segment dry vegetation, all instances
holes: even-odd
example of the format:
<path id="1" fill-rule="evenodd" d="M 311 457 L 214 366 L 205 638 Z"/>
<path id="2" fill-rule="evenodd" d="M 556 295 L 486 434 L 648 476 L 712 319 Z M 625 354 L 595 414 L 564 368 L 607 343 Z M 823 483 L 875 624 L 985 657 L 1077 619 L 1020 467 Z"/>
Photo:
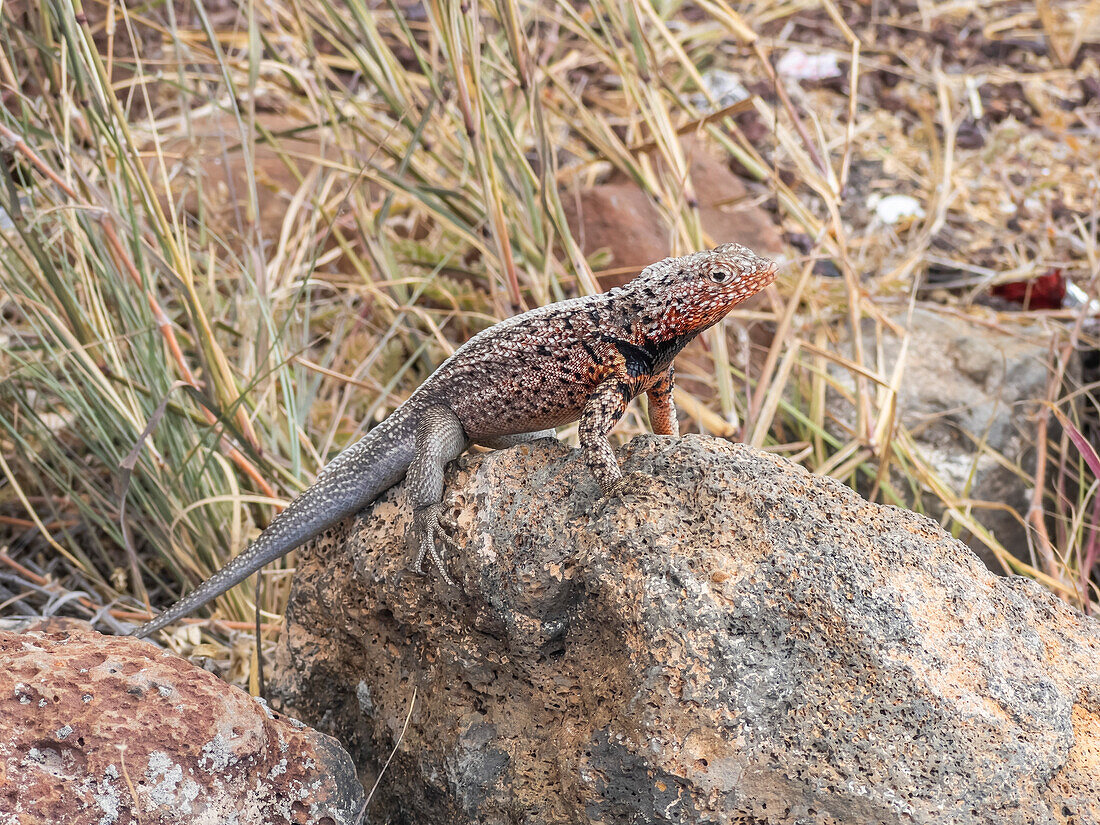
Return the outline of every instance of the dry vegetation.
<path id="1" fill-rule="evenodd" d="M 613 173 L 651 195 L 675 251 L 727 240 L 706 237 L 680 135 L 696 135 L 750 181 L 748 198 L 768 211 L 784 233 L 786 265 L 777 288 L 692 349 L 681 404 L 687 428 L 735 436 L 849 482 L 879 501 L 921 507 L 933 499 L 947 529 L 974 536 L 1006 569 L 1035 577 L 1075 604 L 1096 602 L 1099 463 L 1088 444 L 1099 406 L 1087 355 L 1097 346 L 1087 307 L 1032 311 L 989 297 L 995 285 L 1059 272 L 1096 299 L 1100 147 L 1100 10 L 1095 2 L 878 3 L 561 1 L 410 2 L 118 3 L 4 3 L 0 57 L 3 228 L 0 236 L 0 614 L 93 616 L 108 630 L 164 604 L 223 563 L 336 452 L 382 417 L 466 337 L 518 309 L 601 289 L 601 278 L 620 274 L 605 254 L 584 254 L 562 203 Z M 880 368 L 876 349 L 851 330 L 906 331 L 889 319 L 917 304 L 1038 341 L 1048 353 L 1049 381 L 1025 433 L 1038 459 L 1015 469 L 1033 490 L 1027 558 L 1015 558 L 974 517 L 984 507 L 921 455 L 895 404 L 905 372 Z M 218 601 L 215 614 L 228 621 L 204 637 L 194 624 L 169 639 L 178 650 L 219 658 L 237 680 L 249 671 L 251 637 L 223 632 L 250 627 L 256 594 L 249 583 Z M 792 50 L 838 58 L 839 77 L 801 83 L 774 76 L 775 61 Z M 869 197 L 900 193 L 916 197 L 924 213 L 893 224 L 875 220 Z M 272 629 L 286 595 L 286 574 L 270 570 L 259 600 Z M 734 73 L 752 94 L 747 100 L 717 98 L 716 72 Z M 640 409 L 619 428 L 624 438 L 645 427 Z M 835 421 L 832 396 L 848 399 L 851 420 Z"/>

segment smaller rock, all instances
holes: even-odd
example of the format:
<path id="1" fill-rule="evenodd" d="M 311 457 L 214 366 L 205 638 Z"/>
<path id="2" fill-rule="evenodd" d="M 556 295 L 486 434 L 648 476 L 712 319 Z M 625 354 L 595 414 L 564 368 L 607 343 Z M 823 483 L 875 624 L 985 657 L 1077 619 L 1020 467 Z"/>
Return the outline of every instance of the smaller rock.
<path id="1" fill-rule="evenodd" d="M 709 114 L 721 108 L 727 107 L 749 98 L 751 94 L 742 82 L 740 77 L 732 72 L 716 68 L 708 71 L 702 75 L 703 84 L 709 96 L 701 93 L 692 96 L 692 105 L 701 111 Z M 716 105 L 711 104 L 711 100 L 715 101 Z"/>
<path id="2" fill-rule="evenodd" d="M 606 286 L 622 285 L 645 266 L 672 254 L 670 228 L 650 196 L 634 181 L 619 176 L 575 195 L 564 192 L 562 200 L 570 228 L 587 256 L 601 250 L 609 251 L 618 276 L 605 282 Z M 753 203 L 747 185 L 727 167 L 725 162 L 698 140 L 684 139 L 683 146 L 689 169 L 690 186 L 694 187 L 703 229 L 717 243 L 738 242 L 768 257 L 777 257 L 784 249 L 779 229 L 769 214 Z"/>
<path id="3" fill-rule="evenodd" d="M 1047 395 L 1049 335 L 1039 327 L 1016 327 L 1013 335 L 961 318 L 918 306 L 910 317 L 902 313 L 891 317 L 892 325 L 880 330 L 869 319 L 862 329 L 864 353 L 877 353 L 882 359 L 869 365 L 881 376 L 892 376 L 904 351 L 907 361 L 896 404 L 900 421 L 909 431 L 922 456 L 946 484 L 959 495 L 978 503 L 971 513 L 1011 554 L 1025 561 L 1030 559 L 1030 547 L 1024 518 L 1030 502 L 1029 482 L 1012 468 L 1022 466 L 1027 474 L 1034 470 L 1033 436 L 1036 401 Z M 838 392 L 828 400 L 839 434 L 854 428 L 855 410 Z M 992 570 L 1003 571 L 1003 566 L 979 538 L 967 533 L 962 537 Z M 924 510 L 938 520 L 943 514 L 943 502 L 929 493 L 922 500 Z M 854 392 L 854 380 L 849 372 L 836 366 L 830 370 L 842 384 Z M 905 329 L 908 349 L 892 329 Z M 900 475 L 895 478 L 898 489 L 905 489 L 907 482 Z"/>
<path id="4" fill-rule="evenodd" d="M 364 792 L 348 755 L 335 740 L 270 710 L 266 705 L 182 659 L 136 639 L 104 636 L 84 628 L 59 632 L 0 633 L 0 825 L 128 825 L 135 823 L 166 825 L 313 823 L 331 825 L 356 822 Z"/>

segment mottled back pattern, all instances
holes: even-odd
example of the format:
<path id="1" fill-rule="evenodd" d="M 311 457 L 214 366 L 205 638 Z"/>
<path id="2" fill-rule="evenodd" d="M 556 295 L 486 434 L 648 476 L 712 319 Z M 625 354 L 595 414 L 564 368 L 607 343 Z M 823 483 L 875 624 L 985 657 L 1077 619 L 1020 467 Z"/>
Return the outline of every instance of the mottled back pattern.
<path id="1" fill-rule="evenodd" d="M 654 263 L 628 284 L 599 295 L 573 299 L 532 310 L 490 327 L 459 348 L 409 400 L 416 404 L 443 403 L 456 412 L 470 440 L 555 427 L 578 419 L 591 392 L 612 376 L 621 379 L 628 400 L 650 389 L 682 348 L 696 336 L 723 318 L 732 308 L 775 280 L 776 264 L 737 244 L 726 244 L 715 249 Z"/>

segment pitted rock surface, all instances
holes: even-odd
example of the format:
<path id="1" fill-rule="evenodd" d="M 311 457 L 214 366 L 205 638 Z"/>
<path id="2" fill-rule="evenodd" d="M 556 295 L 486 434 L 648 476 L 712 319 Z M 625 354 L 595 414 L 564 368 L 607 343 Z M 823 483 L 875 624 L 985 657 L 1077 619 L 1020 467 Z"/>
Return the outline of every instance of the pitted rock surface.
<path id="1" fill-rule="evenodd" d="M 639 437 L 619 453 L 625 472 L 638 472 L 627 496 L 603 504 L 578 454 L 550 440 L 459 461 L 448 473 L 446 497 L 461 550 L 448 560 L 465 594 L 407 570 L 411 559 L 402 538 L 410 522 L 402 490 L 391 491 L 367 516 L 302 551 L 279 655 L 276 694 L 295 712 L 345 741 L 368 781 L 397 747 L 369 812 L 371 821 L 481 823 L 1100 823 L 1100 626 L 1027 580 L 992 576 L 967 547 L 912 512 L 868 503 L 846 487 L 766 454 L 710 438 Z"/>
<path id="2" fill-rule="evenodd" d="M 73 629 L 58 633 L 0 633 L 0 825 L 213 825 L 338 824 L 354 822 L 364 794 L 348 755 L 333 739 L 273 712 L 243 692 L 182 659 L 134 639 L 103 636 L 90 630 Z"/>

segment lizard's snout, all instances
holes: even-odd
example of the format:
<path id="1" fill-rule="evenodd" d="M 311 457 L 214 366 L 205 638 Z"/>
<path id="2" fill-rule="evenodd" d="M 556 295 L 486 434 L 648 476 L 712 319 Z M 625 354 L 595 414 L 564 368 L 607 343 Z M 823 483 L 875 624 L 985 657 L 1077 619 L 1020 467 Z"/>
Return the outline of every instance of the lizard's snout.
<path id="1" fill-rule="evenodd" d="M 758 271 L 761 277 L 761 280 L 767 283 L 774 281 L 778 273 L 779 265 L 773 260 L 765 258 L 758 258 Z"/>

